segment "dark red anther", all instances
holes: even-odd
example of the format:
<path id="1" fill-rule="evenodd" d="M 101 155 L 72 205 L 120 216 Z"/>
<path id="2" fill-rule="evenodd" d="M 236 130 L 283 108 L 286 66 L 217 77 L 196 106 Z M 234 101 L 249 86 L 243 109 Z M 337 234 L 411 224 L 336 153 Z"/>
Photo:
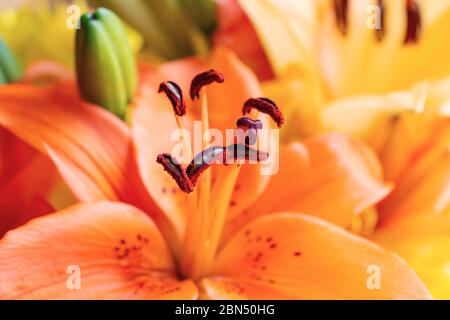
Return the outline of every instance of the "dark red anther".
<path id="1" fill-rule="evenodd" d="M 405 45 L 417 43 L 419 40 L 422 26 L 421 15 L 420 10 L 418 4 L 415 0 L 406 0 L 407 25 L 406 35 L 405 36 L 404 43 Z"/>
<path id="2" fill-rule="evenodd" d="M 208 85 L 214 82 L 219 83 L 223 83 L 224 81 L 224 76 L 219 72 L 215 70 L 212 69 L 210 70 L 202 73 L 196 76 L 192 81 L 190 91 L 190 96 L 192 100 L 199 99 L 200 97 L 200 90 L 201 90 L 203 86 Z"/>
<path id="3" fill-rule="evenodd" d="M 186 172 L 194 188 L 201 174 L 210 167 L 215 164 L 228 165 L 232 164 L 237 160 L 248 160 L 258 162 L 264 161 L 268 159 L 269 155 L 267 152 L 261 152 L 243 144 L 234 144 L 227 147 L 221 147 L 217 146 L 211 147 L 198 154 L 187 168 Z"/>
<path id="4" fill-rule="evenodd" d="M 348 26 L 348 0 L 333 0 L 335 15 L 337 26 L 342 35 L 346 35 L 347 34 Z"/>
<path id="5" fill-rule="evenodd" d="M 157 156 L 157 162 L 163 166 L 165 171 L 167 171 L 176 182 L 180 188 L 184 192 L 189 193 L 193 191 L 193 185 L 188 177 L 185 170 L 178 162 L 174 160 L 170 154 L 161 154 Z"/>
<path id="6" fill-rule="evenodd" d="M 380 11 L 380 15 L 379 20 L 380 18 L 379 24 L 375 30 L 375 33 L 376 39 L 379 43 L 380 42 L 384 39 L 385 33 L 385 24 L 386 10 L 384 0 L 377 0 L 377 5 Z"/>
<path id="7" fill-rule="evenodd" d="M 238 120 L 236 124 L 238 128 L 235 134 L 237 138 L 237 143 L 244 143 L 247 145 L 252 145 L 256 144 L 258 131 L 263 128 L 263 123 L 259 120 L 253 120 L 247 117 L 243 117 Z"/>
<path id="8" fill-rule="evenodd" d="M 185 115 L 186 113 L 186 106 L 185 102 L 183 98 L 183 94 L 181 88 L 175 83 L 171 81 L 169 81 L 161 83 L 159 88 L 158 93 L 164 92 L 166 94 L 170 101 L 173 107 L 174 111 L 176 115 L 181 117 Z"/>
<path id="9" fill-rule="evenodd" d="M 194 158 L 187 168 L 186 172 L 193 186 L 195 186 L 200 175 L 211 166 L 214 164 L 221 164 L 225 162 L 224 153 L 224 147 L 217 146 L 213 146 L 208 148 L 195 156 Z"/>
<path id="10" fill-rule="evenodd" d="M 242 117 L 238 119 L 236 124 L 238 128 L 247 129 L 254 129 L 259 130 L 263 128 L 263 125 L 261 121 L 259 120 L 253 120 L 247 117 Z"/>
<path id="11" fill-rule="evenodd" d="M 244 105 L 243 110 L 243 114 L 245 115 L 250 113 L 253 108 L 263 113 L 267 114 L 277 123 L 278 127 L 282 127 L 285 121 L 284 117 L 282 113 L 275 103 L 271 100 L 266 98 L 250 98 Z"/>

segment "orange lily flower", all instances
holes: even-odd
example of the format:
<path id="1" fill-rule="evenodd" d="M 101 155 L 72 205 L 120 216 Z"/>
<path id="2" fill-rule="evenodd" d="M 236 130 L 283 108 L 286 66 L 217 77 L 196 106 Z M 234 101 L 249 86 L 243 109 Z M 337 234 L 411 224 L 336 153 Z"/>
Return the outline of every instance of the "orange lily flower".
<path id="1" fill-rule="evenodd" d="M 280 152 L 281 172 L 270 178 L 259 175 L 259 165 L 247 166 L 213 167 L 211 187 L 207 188 L 208 170 L 199 179 L 199 190 L 189 194 L 183 193 L 155 161 L 158 154 L 171 149 L 170 133 L 178 127 L 167 101 L 155 92 L 159 83 L 172 77 L 185 89 L 193 76 L 206 68 L 205 63 L 191 59 L 162 66 L 158 69 L 141 67 L 140 91 L 132 103 L 131 129 L 107 111 L 81 101 L 69 86 L 38 88 L 27 85 L 10 85 L 0 88 L 0 124 L 50 159 L 77 198 L 83 203 L 37 219 L 7 233 L 0 243 L 0 298 L 77 299 L 188 299 L 203 298 L 236 299 L 240 298 L 263 299 L 383 299 L 430 298 L 429 293 L 415 274 L 401 258 L 320 218 L 344 225 L 356 214 L 374 205 L 389 192 L 390 186 L 383 183 L 379 164 L 370 150 L 358 141 L 339 134 L 331 134 L 289 146 Z M 240 117 L 241 106 L 247 98 L 260 96 L 258 83 L 254 75 L 230 52 L 218 48 L 207 66 L 223 71 L 226 80 L 223 85 L 213 85 L 202 91 L 202 120 L 209 116 L 211 127 L 224 129 Z M 382 271 L 382 287 L 374 290 L 367 288 L 367 267 L 377 265 Z M 68 267 L 76 265 L 81 271 L 81 288 L 73 290 L 67 286 Z M 184 125 L 190 129 L 190 121 L 199 116 L 195 106 L 187 106 L 192 118 L 186 117 Z M 268 116 L 252 114 L 268 124 Z M 317 217 L 303 215 L 297 212 L 308 213 Z"/>

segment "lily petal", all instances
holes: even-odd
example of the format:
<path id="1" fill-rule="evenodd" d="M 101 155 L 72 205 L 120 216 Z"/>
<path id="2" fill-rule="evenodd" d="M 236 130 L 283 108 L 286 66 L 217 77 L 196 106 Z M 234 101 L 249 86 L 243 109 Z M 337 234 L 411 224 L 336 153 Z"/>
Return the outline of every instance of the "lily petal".
<path id="1" fill-rule="evenodd" d="M 135 205 L 150 214 L 156 223 L 169 234 L 173 232 L 171 223 L 158 209 L 146 191 L 138 174 L 135 166 L 130 133 L 126 125 L 110 113 L 96 106 L 82 102 L 75 92 L 75 87 L 63 84 L 60 91 L 58 86 L 50 88 L 39 88 L 27 85 L 8 85 L 0 88 L 0 99 L 2 103 L 0 110 L 0 124 L 15 134 L 24 141 L 49 157 L 55 164 L 63 178 L 78 200 L 85 202 L 104 200 L 121 201 Z"/>
<path id="2" fill-rule="evenodd" d="M 2 102 L 2 107 L 0 111 L 0 124 L 12 131 L 19 137 L 40 151 L 52 157 L 59 167 L 63 176 L 70 177 L 66 179 L 80 200 L 91 201 L 102 199 L 117 200 L 120 187 L 124 176 L 119 165 L 125 163 L 129 144 L 129 138 L 125 127 L 111 115 L 99 108 L 79 102 L 71 96 L 58 95 L 57 90 L 41 89 L 24 85 L 13 85 L 0 88 L 0 95 Z M 115 145 L 110 145 L 113 140 Z"/>
<path id="3" fill-rule="evenodd" d="M 338 100 L 326 106 L 322 113 L 322 120 L 326 129 L 342 132 L 369 141 L 375 136 L 380 136 L 380 132 L 392 118 L 400 114 L 408 113 L 412 113 L 421 108 L 422 96 L 411 91 L 405 91 L 403 92 L 397 92 L 386 95 L 373 95 L 359 96 L 346 99 Z"/>
<path id="4" fill-rule="evenodd" d="M 22 170 L 16 172 L 16 176 L 5 186 L 0 189 L 0 239 L 8 231 L 26 223 L 33 218 L 50 213 L 54 211 L 50 204 L 44 199 L 49 193 L 58 177 L 56 170 L 48 158 L 38 154 L 32 158 L 29 164 L 25 166 Z"/>
<path id="5" fill-rule="evenodd" d="M 426 212 L 433 212 L 438 214 L 443 212 L 450 207 L 450 119 L 443 119 L 434 123 L 434 127 L 429 136 L 429 140 L 425 143 L 416 151 L 410 155 L 408 160 L 402 168 L 398 176 L 397 186 L 394 191 L 380 206 L 381 217 L 383 218 L 382 223 L 388 223 L 401 217 L 409 216 L 415 213 Z M 415 136 L 411 135 L 410 140 Z"/>
<path id="6" fill-rule="evenodd" d="M 250 98 L 255 98 L 261 96 L 261 89 L 258 80 L 253 72 L 245 65 L 239 59 L 233 52 L 228 49 L 221 47 L 217 47 L 213 53 L 209 65 L 223 74 L 225 78 L 225 83 L 218 85 L 212 85 L 207 88 L 208 98 L 208 107 L 211 127 L 221 130 L 231 129 L 235 129 L 236 120 L 242 117 L 242 108 L 245 102 Z M 261 117 L 268 121 L 265 115 Z"/>
<path id="7" fill-rule="evenodd" d="M 255 71 L 259 79 L 266 80 L 273 78 L 273 72 L 262 46 L 258 45 L 259 41 L 258 37 L 249 19 L 238 3 L 238 0 L 217 0 L 217 8 L 219 25 L 214 35 L 213 41 L 215 45 L 224 46 L 234 51 L 245 64 Z"/>
<path id="8" fill-rule="evenodd" d="M 390 185 L 383 182 L 380 164 L 371 150 L 359 141 L 340 134 L 330 134 L 310 139 L 304 145 L 293 144 L 282 149 L 280 156 L 280 172 L 272 177 L 267 188 L 258 200 L 251 207 L 240 214 L 234 221 L 230 221 L 230 228 L 235 230 L 256 217 L 261 215 L 279 211 L 294 211 L 313 215 L 345 228 L 349 226 L 352 218 L 375 204 L 386 196 L 391 189 Z"/>
<path id="9" fill-rule="evenodd" d="M 273 215 L 257 219 L 241 230 L 223 249 L 219 254 L 211 276 L 200 283 L 207 297 L 217 299 L 271 299 L 275 297 L 279 299 L 429 299 L 430 295 L 412 269 L 398 256 L 385 250 L 370 242 L 314 217 L 288 213 Z M 371 276 L 370 267 L 374 267 L 380 271 L 381 287 L 375 288 L 371 286 Z"/>
<path id="10" fill-rule="evenodd" d="M 191 281 L 178 281 L 175 276 L 174 262 L 167 246 L 157 228 L 145 214 L 127 205 L 106 202 L 92 204 L 78 205 L 55 214 L 34 220 L 25 226 L 10 232 L 0 242 L 0 261 L 5 261 L 0 266 L 0 298 L 5 299 L 192 299 L 197 297 L 197 289 Z M 81 283 L 78 288 L 76 278 L 79 274 Z"/>
<path id="11" fill-rule="evenodd" d="M 316 5 L 317 1 L 305 0 L 301 1 L 291 0 L 276 1 L 266 0 L 239 0 L 240 4 L 250 19 L 258 35 L 276 74 L 279 75 L 287 68 L 291 65 L 298 65 L 310 71 L 315 69 L 314 60 L 311 59 L 315 53 L 318 37 L 318 23 L 317 25 L 319 11 Z"/>
<path id="12" fill-rule="evenodd" d="M 436 216 L 429 212 L 419 217 L 404 219 L 399 220 L 395 223 L 377 230 L 372 239 L 384 247 L 393 250 L 402 256 L 418 274 L 436 299 L 450 299 L 450 220 L 448 216 Z"/>
<path id="13" fill-rule="evenodd" d="M 19 139 L 10 132 L 0 126 L 0 188 L 9 183 L 14 176 L 24 168 L 37 153 L 37 151 L 33 148 Z"/>

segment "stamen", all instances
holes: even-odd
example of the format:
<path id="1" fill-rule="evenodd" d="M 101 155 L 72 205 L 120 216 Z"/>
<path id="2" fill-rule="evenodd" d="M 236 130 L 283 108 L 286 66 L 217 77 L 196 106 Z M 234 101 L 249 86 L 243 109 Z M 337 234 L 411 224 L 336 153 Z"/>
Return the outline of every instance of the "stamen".
<path id="1" fill-rule="evenodd" d="M 282 127 L 285 121 L 284 117 L 282 113 L 275 103 L 271 100 L 266 98 L 252 98 L 247 101 L 244 105 L 243 110 L 243 114 L 245 115 L 250 113 L 253 108 L 263 113 L 267 114 L 277 123 L 278 127 Z"/>
<path id="2" fill-rule="evenodd" d="M 347 34 L 348 26 L 348 0 L 333 0 L 336 20 L 337 26 L 342 35 L 346 35 Z"/>
<path id="3" fill-rule="evenodd" d="M 380 28 L 376 28 L 375 31 L 376 40 L 379 42 L 380 42 L 384 39 L 385 33 L 385 24 L 386 10 L 385 5 L 383 0 L 377 0 L 377 4 L 380 10 L 380 19 L 379 24 L 380 22 Z"/>
<path id="4" fill-rule="evenodd" d="M 170 154 L 159 154 L 157 158 L 156 162 L 162 165 L 165 171 L 167 171 L 176 182 L 182 191 L 190 194 L 193 190 L 193 186 L 185 170 L 178 162 L 174 160 Z"/>
<path id="5" fill-rule="evenodd" d="M 168 81 L 161 83 L 159 88 L 158 93 L 164 92 L 167 96 L 172 104 L 175 114 L 180 117 L 184 116 L 186 113 L 186 106 L 185 102 L 183 98 L 183 94 L 181 88 L 175 83 L 171 81 Z"/>
<path id="6" fill-rule="evenodd" d="M 238 160 L 252 161 L 259 162 L 267 160 L 269 158 L 269 154 L 252 148 L 243 144 L 235 144 L 225 147 L 214 146 L 207 149 L 198 154 L 187 168 L 186 172 L 194 188 L 201 174 L 210 167 L 215 164 L 229 165 Z"/>
<path id="7" fill-rule="evenodd" d="M 419 40 L 422 26 L 420 10 L 418 4 L 415 0 L 406 0 L 407 25 L 407 29 L 404 42 L 405 45 L 418 43 Z"/>
<path id="8" fill-rule="evenodd" d="M 214 82 L 219 83 L 223 83 L 224 81 L 224 76 L 219 72 L 215 70 L 212 69 L 210 70 L 202 73 L 196 76 L 192 81 L 190 91 L 190 96 L 192 100 L 199 99 L 200 97 L 200 92 L 202 88 L 203 87 L 210 84 Z"/>

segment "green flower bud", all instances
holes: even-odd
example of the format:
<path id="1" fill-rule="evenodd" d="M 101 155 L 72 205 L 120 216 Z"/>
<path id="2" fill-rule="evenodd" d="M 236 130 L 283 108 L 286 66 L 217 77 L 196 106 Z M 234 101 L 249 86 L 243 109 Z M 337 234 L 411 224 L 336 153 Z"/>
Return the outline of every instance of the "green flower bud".
<path id="1" fill-rule="evenodd" d="M 4 41 L 0 38 L 0 85 L 3 84 L 14 82 L 18 81 L 22 76 L 22 70 L 19 64 L 10 50 Z"/>
<path id="2" fill-rule="evenodd" d="M 111 10 L 100 8 L 93 13 L 85 13 L 80 20 L 80 27 L 76 35 L 76 67 L 78 84 L 81 96 L 87 101 L 102 106 L 124 120 L 127 107 L 134 95 L 137 87 L 137 69 L 135 60 L 125 31 L 121 21 Z"/>

